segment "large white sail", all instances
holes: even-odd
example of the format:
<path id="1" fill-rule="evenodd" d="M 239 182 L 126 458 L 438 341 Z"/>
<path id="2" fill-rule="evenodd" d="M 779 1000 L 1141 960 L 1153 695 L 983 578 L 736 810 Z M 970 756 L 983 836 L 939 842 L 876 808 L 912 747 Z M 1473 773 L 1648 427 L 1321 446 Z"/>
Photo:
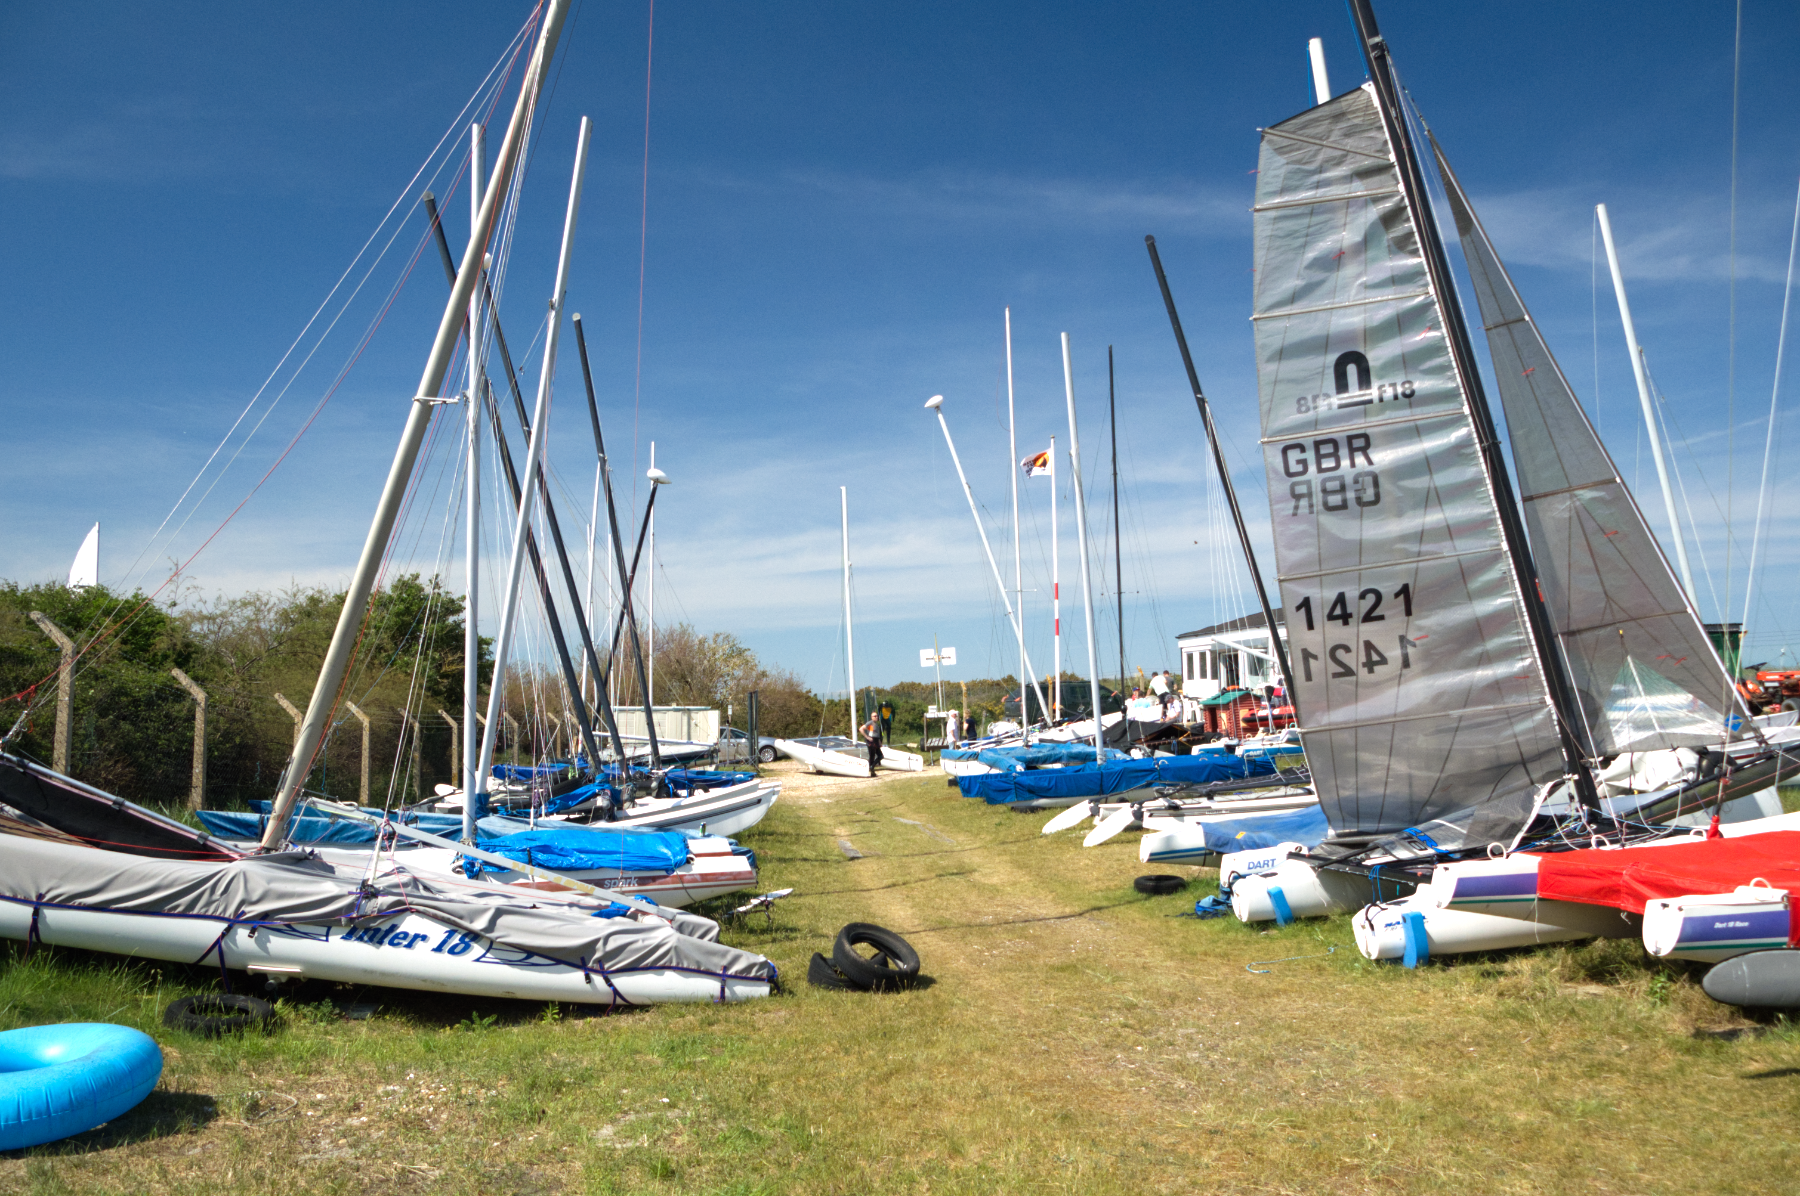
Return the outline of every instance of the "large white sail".
<path id="1" fill-rule="evenodd" d="M 1720 742 L 1724 733 L 1722 708 L 1735 705 L 1730 680 L 1645 521 L 1532 319 L 1446 160 L 1433 143 L 1486 330 L 1542 593 L 1576 690 L 1589 751 L 1596 756 Z"/>
<path id="2" fill-rule="evenodd" d="M 1388 833 L 1448 819 L 1464 843 L 1510 839 L 1528 817 L 1537 786 L 1563 775 L 1564 756 L 1546 679 L 1534 648 L 1473 418 L 1446 340 L 1444 315 L 1431 284 L 1372 87 L 1367 84 L 1263 132 L 1255 208 L 1255 325 L 1263 438 L 1279 577 L 1306 751 L 1325 814 L 1337 835 Z"/>

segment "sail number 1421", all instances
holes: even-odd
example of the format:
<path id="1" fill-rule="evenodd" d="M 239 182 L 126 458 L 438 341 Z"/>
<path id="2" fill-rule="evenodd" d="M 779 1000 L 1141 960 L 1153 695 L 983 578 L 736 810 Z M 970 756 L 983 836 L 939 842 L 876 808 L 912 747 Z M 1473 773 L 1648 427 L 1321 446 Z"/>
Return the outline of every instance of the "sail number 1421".
<path id="1" fill-rule="evenodd" d="M 1358 667 L 1371 676 L 1381 668 L 1397 665 L 1401 669 L 1412 668 L 1411 651 L 1417 644 L 1404 633 L 1396 638 L 1396 656 L 1391 658 L 1374 639 L 1362 638 L 1359 660 L 1356 642 L 1328 644 L 1324 655 L 1302 646 L 1298 653 L 1303 679 L 1306 683 L 1314 681 L 1314 664 L 1329 663 L 1331 678 L 1354 678 Z M 1380 589 L 1369 587 L 1360 591 L 1352 603 L 1348 591 L 1338 591 L 1321 615 L 1324 621 L 1337 623 L 1343 627 L 1384 622 L 1388 615 L 1381 609 L 1387 596 Z M 1304 618 L 1306 631 L 1318 631 L 1314 600 L 1310 595 L 1294 604 L 1293 611 Z M 1391 593 L 1392 600 L 1400 604 L 1402 618 L 1411 618 L 1413 611 L 1411 587 L 1409 582 Z"/>

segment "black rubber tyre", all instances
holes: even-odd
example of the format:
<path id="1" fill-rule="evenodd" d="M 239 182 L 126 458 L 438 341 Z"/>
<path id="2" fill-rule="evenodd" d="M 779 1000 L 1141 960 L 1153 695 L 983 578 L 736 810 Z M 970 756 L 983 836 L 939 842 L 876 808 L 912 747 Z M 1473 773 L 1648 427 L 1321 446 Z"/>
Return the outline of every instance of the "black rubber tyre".
<path id="1" fill-rule="evenodd" d="M 852 988 L 847 980 L 823 954 L 815 952 L 812 957 L 808 968 L 807 981 L 812 986 L 829 989 L 844 990 Z"/>
<path id="2" fill-rule="evenodd" d="M 1782 702 L 1780 709 L 1784 712 L 1795 711 L 1800 711 L 1800 699 L 1788 698 Z"/>
<path id="3" fill-rule="evenodd" d="M 765 745 L 758 751 L 758 759 L 763 763 L 772 763 L 776 761 L 778 753 L 776 749 L 771 745 Z"/>
<path id="4" fill-rule="evenodd" d="M 1183 890 L 1187 885 L 1187 880 L 1179 876 L 1163 874 L 1137 876 L 1133 883 L 1135 890 L 1141 894 L 1154 896 L 1169 895 Z"/>
<path id="5" fill-rule="evenodd" d="M 274 1017 L 273 1005 L 254 997 L 236 994 L 202 994 L 177 999 L 168 1005 L 163 1016 L 165 1026 L 210 1037 L 266 1027 Z"/>
<path id="6" fill-rule="evenodd" d="M 834 944 L 832 962 L 852 986 L 875 991 L 886 991 L 911 987 L 918 980 L 920 961 L 917 952 L 899 935 L 873 924 L 852 922 L 841 930 Z M 864 956 L 854 949 L 860 945 L 873 947 L 876 953 L 872 958 Z"/>

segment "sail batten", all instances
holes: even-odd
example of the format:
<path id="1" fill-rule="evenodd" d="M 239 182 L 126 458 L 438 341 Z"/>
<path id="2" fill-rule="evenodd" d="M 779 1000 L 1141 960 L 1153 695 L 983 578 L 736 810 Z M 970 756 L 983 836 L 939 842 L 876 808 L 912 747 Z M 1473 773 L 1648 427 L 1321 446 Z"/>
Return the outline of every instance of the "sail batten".
<path id="1" fill-rule="evenodd" d="M 1523 497 L 1522 505 L 1550 621 L 1578 697 L 1587 753 L 1597 756 L 1718 742 L 1737 701 L 1724 668 L 1653 534 L 1510 278 L 1440 147 L 1433 145 L 1482 316 Z"/>
<path id="2" fill-rule="evenodd" d="M 1256 262 L 1255 328 L 1263 442 L 1280 585 L 1307 755 L 1325 813 L 1335 835 L 1384 835 L 1443 820 L 1470 842 L 1508 841 L 1527 818 L 1537 789 L 1564 774 L 1563 743 L 1468 395 L 1452 356 L 1444 307 L 1436 293 L 1392 146 L 1372 89 L 1366 84 L 1263 132 L 1255 208 Z"/>

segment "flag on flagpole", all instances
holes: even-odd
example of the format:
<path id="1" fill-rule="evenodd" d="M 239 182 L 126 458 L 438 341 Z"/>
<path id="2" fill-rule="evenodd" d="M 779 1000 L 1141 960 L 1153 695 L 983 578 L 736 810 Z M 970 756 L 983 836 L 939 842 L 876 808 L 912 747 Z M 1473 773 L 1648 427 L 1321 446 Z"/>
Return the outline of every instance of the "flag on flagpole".
<path id="1" fill-rule="evenodd" d="M 1021 463 L 1023 469 L 1027 476 L 1037 476 L 1048 475 L 1052 472 L 1049 449 L 1024 459 Z"/>

